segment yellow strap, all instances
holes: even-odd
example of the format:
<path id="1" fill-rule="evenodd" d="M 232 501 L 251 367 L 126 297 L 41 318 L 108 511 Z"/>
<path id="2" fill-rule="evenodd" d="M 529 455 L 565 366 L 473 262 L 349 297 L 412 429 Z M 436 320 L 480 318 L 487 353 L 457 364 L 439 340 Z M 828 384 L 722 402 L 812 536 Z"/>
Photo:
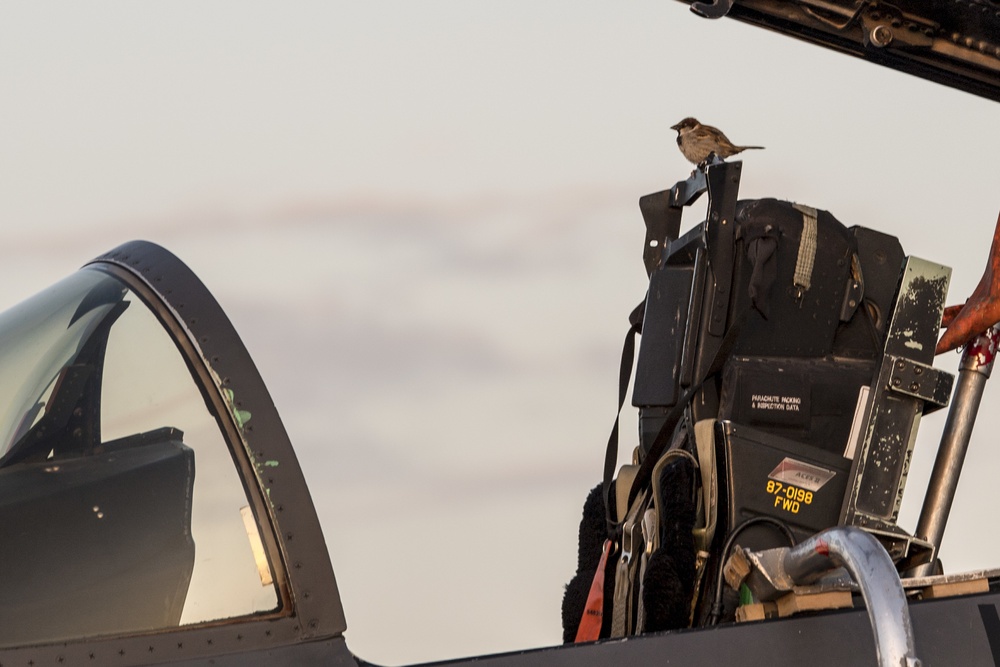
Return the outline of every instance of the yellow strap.
<path id="1" fill-rule="evenodd" d="M 696 423 L 693 430 L 701 477 L 701 481 L 703 505 L 702 525 L 696 527 L 693 532 L 697 551 L 708 551 L 714 538 L 717 521 L 717 503 L 718 495 L 714 437 L 715 431 L 715 419 L 705 419 Z"/>

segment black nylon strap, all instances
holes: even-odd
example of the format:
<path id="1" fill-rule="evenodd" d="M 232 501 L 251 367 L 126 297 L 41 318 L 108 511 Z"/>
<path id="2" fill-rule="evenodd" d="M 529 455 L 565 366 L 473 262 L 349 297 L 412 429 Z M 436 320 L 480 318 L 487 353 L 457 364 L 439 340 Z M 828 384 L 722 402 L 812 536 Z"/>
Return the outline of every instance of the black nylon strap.
<path id="1" fill-rule="evenodd" d="M 617 519 L 612 516 L 609 495 L 617 464 L 619 435 L 620 412 L 624 404 L 632 371 L 635 353 L 635 336 L 641 333 L 645 307 L 645 298 L 629 315 L 630 328 L 625 337 L 620 365 L 618 408 L 607 446 L 604 471 L 603 494 L 606 518 L 609 529 L 609 536 L 615 538 L 613 527 L 617 525 Z"/>
<path id="2" fill-rule="evenodd" d="M 672 439 L 676 426 L 690 402 L 707 380 L 719 372 L 737 340 L 748 310 L 743 310 L 733 321 L 722 340 L 709 368 L 703 377 L 686 390 L 669 412 L 639 467 L 628 497 L 627 506 L 631 506 L 639 490 L 649 483 L 653 469 Z M 618 433 L 620 413 L 631 372 L 636 328 L 634 323 L 626 337 L 621 364 L 619 402 L 619 413 L 616 417 L 606 453 L 603 488 L 609 539 L 616 540 L 620 531 L 620 525 L 611 512 L 610 494 L 618 457 Z"/>

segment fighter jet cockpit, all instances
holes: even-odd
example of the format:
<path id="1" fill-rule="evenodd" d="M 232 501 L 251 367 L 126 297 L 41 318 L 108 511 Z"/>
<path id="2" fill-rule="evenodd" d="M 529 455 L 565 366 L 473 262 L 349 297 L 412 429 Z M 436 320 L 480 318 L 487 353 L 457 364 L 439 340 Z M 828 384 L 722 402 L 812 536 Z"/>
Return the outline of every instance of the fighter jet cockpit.
<path id="1" fill-rule="evenodd" d="M 0 647 L 65 641 L 83 637 L 157 630 L 276 611 L 282 607 L 272 565 L 265 554 L 258 525 L 259 508 L 249 499 L 232 452 L 232 426 L 215 415 L 206 385 L 153 308 L 121 279 L 103 268 L 86 267 L 0 316 L 0 528 L 0 592 Z M 233 410 L 241 429 L 253 418 L 249 411 Z"/>

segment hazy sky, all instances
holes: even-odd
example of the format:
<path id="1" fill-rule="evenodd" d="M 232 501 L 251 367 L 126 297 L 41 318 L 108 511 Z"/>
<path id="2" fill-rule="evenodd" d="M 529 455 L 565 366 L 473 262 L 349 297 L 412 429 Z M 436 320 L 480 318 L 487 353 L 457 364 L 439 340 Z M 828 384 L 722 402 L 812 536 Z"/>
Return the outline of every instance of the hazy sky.
<path id="1" fill-rule="evenodd" d="M 707 22 L 670 0 L 611 3 L 432 1 L 428 2 L 2 3 L 0 16 L 0 305 L 10 305 L 120 242 L 140 237 L 164 244 L 188 262 L 226 307 L 268 382 L 310 481 L 343 594 L 351 649 L 372 662 L 403 663 L 558 643 L 561 589 L 575 569 L 577 525 L 582 499 L 599 478 L 616 397 L 618 356 L 628 313 L 644 294 L 638 197 L 668 186 L 690 173 L 668 127 L 687 114 L 720 126 L 737 142 L 767 146 L 744 160 L 743 197 L 776 196 L 828 209 L 847 225 L 865 225 L 898 235 L 908 253 L 955 267 L 951 302 L 962 301 L 980 277 L 1000 203 L 993 157 L 1000 152 L 997 104 L 731 21 Z M 1000 458 L 991 436 L 1000 420 L 987 408 L 979 425 L 943 555 L 949 570 L 998 564 L 987 556 L 999 546 L 980 509 L 1000 502 L 992 474 Z M 912 529 L 943 417 L 923 424 L 902 524 Z M 958 355 L 944 355 L 937 365 L 954 372 Z"/>

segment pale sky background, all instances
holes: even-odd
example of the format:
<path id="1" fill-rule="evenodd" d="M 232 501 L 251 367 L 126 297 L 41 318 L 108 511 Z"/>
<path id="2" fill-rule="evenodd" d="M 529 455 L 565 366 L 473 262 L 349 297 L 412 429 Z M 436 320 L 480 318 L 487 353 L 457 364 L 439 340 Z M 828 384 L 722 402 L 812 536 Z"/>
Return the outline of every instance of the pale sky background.
<path id="1" fill-rule="evenodd" d="M 668 0 L 617 3 L 437 0 L 428 2 L 0 3 L 0 306 L 12 305 L 121 242 L 141 237 L 164 245 L 184 259 L 211 288 L 241 333 L 267 382 L 311 484 L 347 610 L 349 647 L 370 662 L 400 664 L 559 643 L 561 590 L 574 571 L 581 501 L 601 475 L 604 445 L 614 416 L 619 352 L 628 312 L 643 296 L 641 195 L 665 188 L 689 173 L 668 126 L 688 114 L 722 127 L 734 141 L 768 147 L 745 157 L 742 197 L 776 196 L 828 209 L 847 225 L 865 225 L 900 236 L 906 252 L 955 267 L 951 302 L 964 300 L 981 275 L 1000 203 L 998 105 L 732 21 L 709 22 Z M 1000 390 L 988 390 L 943 552 L 949 571 L 997 565 L 996 508 Z M 901 524 L 912 530 L 943 420 L 937 415 L 923 424 Z M 635 419 L 628 409 L 623 450 L 631 448 Z M 937 365 L 955 372 L 959 356 L 948 354 Z"/>

